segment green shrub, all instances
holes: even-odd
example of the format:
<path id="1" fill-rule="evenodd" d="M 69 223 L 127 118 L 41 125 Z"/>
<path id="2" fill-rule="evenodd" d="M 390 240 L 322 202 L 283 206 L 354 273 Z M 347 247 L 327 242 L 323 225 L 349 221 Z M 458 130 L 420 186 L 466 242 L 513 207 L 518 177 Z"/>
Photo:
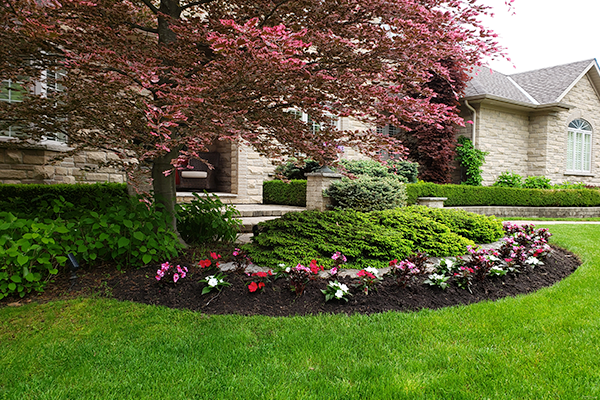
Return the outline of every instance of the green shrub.
<path id="1" fill-rule="evenodd" d="M 600 206 L 600 191 L 593 189 L 572 189 L 564 190 L 524 189 L 504 187 L 479 187 L 463 185 L 440 185 L 431 183 L 406 184 L 407 192 L 407 204 L 415 204 L 418 197 L 448 197 L 444 204 L 449 207 L 456 206 L 500 206 L 577 207 Z"/>
<path id="2" fill-rule="evenodd" d="M 502 187 L 523 188 L 523 180 L 521 175 L 507 171 L 502 173 L 501 173 L 493 184 L 493 186 Z"/>
<path id="3" fill-rule="evenodd" d="M 573 182 L 565 181 L 565 182 L 558 184 L 553 185 L 552 188 L 555 189 L 582 189 L 586 188 L 586 184 L 579 182 Z"/>
<path id="4" fill-rule="evenodd" d="M 190 244 L 198 244 L 206 242 L 221 241 L 233 243 L 237 238 L 240 232 L 241 222 L 237 217 L 240 215 L 238 210 L 233 206 L 224 204 L 217 195 L 210 195 L 205 192 L 206 197 L 202 197 L 196 193 L 193 193 L 194 199 L 189 203 L 177 204 L 177 228 L 183 239 Z"/>
<path id="5" fill-rule="evenodd" d="M 321 165 L 317 162 L 312 160 L 299 161 L 293 158 L 291 158 L 285 163 L 278 166 L 275 170 L 276 176 L 280 176 L 287 180 L 306 180 L 305 174 L 315 172 L 320 169 Z"/>
<path id="6" fill-rule="evenodd" d="M 481 167 L 485 162 L 485 156 L 489 154 L 488 152 L 484 152 L 475 148 L 471 140 L 461 135 L 457 140 L 458 144 L 455 150 L 457 154 L 456 158 L 464 169 L 467 178 L 464 184 L 474 186 L 480 186 L 482 181 L 481 173 L 482 173 Z"/>
<path id="7" fill-rule="evenodd" d="M 425 251 L 431 256 L 448 256 L 465 254 L 466 246 L 475 243 L 451 231 L 450 228 L 423 215 L 405 208 L 365 213 L 352 210 L 341 210 L 321 212 L 311 211 L 288 213 L 278 219 L 263 222 L 259 224 L 259 234 L 254 237 L 253 243 L 243 246 L 256 264 L 276 269 L 281 262 L 289 266 L 298 263 L 308 264 L 314 258 L 319 264 L 330 267 L 334 261 L 329 257 L 338 250 L 348 258 L 347 268 L 363 268 L 371 265 L 380 268 L 388 266 L 391 260 L 405 258 L 414 251 Z"/>
<path id="8" fill-rule="evenodd" d="M 279 180 L 263 181 L 263 204 L 273 204 L 297 206 L 306 207 L 306 194 L 307 180 L 292 180 L 287 182 Z"/>
<path id="9" fill-rule="evenodd" d="M 524 185 L 523 183 L 523 188 L 536 189 L 550 189 L 552 188 L 551 181 L 550 179 L 543 176 L 530 176 L 525 179 Z"/>
<path id="10" fill-rule="evenodd" d="M 346 178 L 333 182 L 325 192 L 327 196 L 331 197 L 333 206 L 340 209 L 353 209 L 365 212 L 375 210 L 381 210 L 404 206 L 406 203 L 406 192 L 405 185 L 394 178 L 375 178 L 363 175 L 358 178 L 353 180 Z"/>
<path id="11" fill-rule="evenodd" d="M 100 212 L 118 202 L 128 202 L 128 196 L 126 184 L 105 183 L 99 184 L 58 184 L 54 185 L 28 184 L 0 184 L 0 209 L 18 215 L 34 215 L 45 218 L 54 218 L 58 216 L 53 210 L 57 200 L 71 205 L 62 208 L 63 218 L 65 213 L 74 215 L 87 211 L 95 211 Z"/>
<path id="12" fill-rule="evenodd" d="M 417 183 L 418 171 L 418 163 L 405 160 L 389 160 L 387 163 L 388 169 L 391 173 L 405 178 L 406 182 L 413 183 Z"/>
<path id="13" fill-rule="evenodd" d="M 422 206 L 411 206 L 410 209 L 414 212 L 425 216 L 449 227 L 451 231 L 456 233 L 479 244 L 490 243 L 499 240 L 504 236 L 504 232 L 502 222 L 496 218 L 477 214 L 458 209 L 433 208 Z"/>

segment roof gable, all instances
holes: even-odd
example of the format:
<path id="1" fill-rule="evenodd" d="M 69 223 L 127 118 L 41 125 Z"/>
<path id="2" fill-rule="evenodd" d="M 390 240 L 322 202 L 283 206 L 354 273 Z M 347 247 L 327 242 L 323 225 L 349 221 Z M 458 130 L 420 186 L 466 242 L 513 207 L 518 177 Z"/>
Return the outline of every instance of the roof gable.
<path id="1" fill-rule="evenodd" d="M 600 71 L 595 58 L 578 62 L 510 75 L 506 75 L 493 71 L 479 71 L 468 84 L 464 94 L 466 98 L 479 95 L 492 95 L 522 103 L 528 103 L 534 105 L 560 103 L 564 97 L 588 72 L 596 88 L 600 90 Z"/>

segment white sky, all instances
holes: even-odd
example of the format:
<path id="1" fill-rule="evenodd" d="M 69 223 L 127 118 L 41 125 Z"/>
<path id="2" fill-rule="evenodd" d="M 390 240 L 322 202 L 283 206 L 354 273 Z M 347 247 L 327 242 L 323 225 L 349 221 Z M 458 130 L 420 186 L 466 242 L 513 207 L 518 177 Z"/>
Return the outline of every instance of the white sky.
<path id="1" fill-rule="evenodd" d="M 512 62 L 502 61 L 492 61 L 488 63 L 491 68 L 505 74 L 521 72 L 600 57 L 600 35 L 598 19 L 600 15 L 600 0 L 515 0 L 513 16 L 509 11 L 503 0 L 480 0 L 480 3 L 493 7 L 495 14 L 493 18 L 483 19 L 483 24 L 499 35 L 498 40 L 505 49 Z"/>

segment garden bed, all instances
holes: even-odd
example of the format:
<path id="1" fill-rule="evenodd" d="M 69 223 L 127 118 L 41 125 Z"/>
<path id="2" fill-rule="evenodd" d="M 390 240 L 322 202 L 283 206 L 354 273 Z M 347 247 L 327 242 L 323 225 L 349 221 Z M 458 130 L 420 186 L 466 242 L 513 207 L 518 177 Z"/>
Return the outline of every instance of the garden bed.
<path id="1" fill-rule="evenodd" d="M 286 281 L 282 279 L 271 281 L 262 291 L 250 293 L 247 286 L 249 279 L 244 273 L 229 273 L 227 279 L 231 286 L 223 288 L 221 293 L 213 291 L 205 295 L 200 295 L 206 284 L 198 282 L 210 273 L 195 266 L 191 257 L 178 260 L 179 264 L 190 266 L 190 275 L 176 284 L 160 283 L 154 278 L 157 266 L 121 272 L 110 264 L 92 270 L 80 271 L 73 285 L 68 274 L 60 274 L 44 293 L 30 295 L 24 299 L 14 298 L 3 299 L 0 304 L 14 306 L 33 301 L 43 302 L 83 296 L 106 296 L 121 300 L 198 311 L 208 314 L 228 314 L 284 316 L 324 313 L 366 314 L 390 311 L 413 311 L 423 309 L 433 309 L 490 300 L 532 292 L 544 287 L 550 286 L 571 274 L 581 264 L 577 256 L 565 250 L 554 247 L 545 259 L 544 264 L 517 274 L 508 274 L 502 277 L 489 278 L 481 282 L 474 281 L 470 291 L 451 285 L 444 290 L 423 284 L 424 277 L 404 288 L 399 286 L 389 276 L 367 295 L 354 288 L 349 301 L 337 300 L 326 302 L 321 290 L 326 288 L 327 280 L 316 280 L 309 282 L 304 293 L 299 297 L 290 291 Z M 356 280 L 348 279 L 339 279 L 350 286 Z"/>

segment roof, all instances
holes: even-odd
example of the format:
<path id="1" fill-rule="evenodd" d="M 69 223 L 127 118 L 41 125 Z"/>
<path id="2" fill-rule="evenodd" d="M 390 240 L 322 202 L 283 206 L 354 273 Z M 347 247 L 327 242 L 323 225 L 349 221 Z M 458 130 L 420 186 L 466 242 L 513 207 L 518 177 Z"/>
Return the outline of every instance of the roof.
<path id="1" fill-rule="evenodd" d="M 589 72 L 596 88 L 600 90 L 600 71 L 596 59 L 590 59 L 582 61 L 546 68 L 515 74 L 507 75 L 485 68 L 479 69 L 471 74 L 472 78 L 465 91 L 465 96 L 467 100 L 471 97 L 481 97 L 489 95 L 496 98 L 500 98 L 526 105 L 535 106 L 560 103 L 565 95 L 570 91 L 575 84 Z"/>

